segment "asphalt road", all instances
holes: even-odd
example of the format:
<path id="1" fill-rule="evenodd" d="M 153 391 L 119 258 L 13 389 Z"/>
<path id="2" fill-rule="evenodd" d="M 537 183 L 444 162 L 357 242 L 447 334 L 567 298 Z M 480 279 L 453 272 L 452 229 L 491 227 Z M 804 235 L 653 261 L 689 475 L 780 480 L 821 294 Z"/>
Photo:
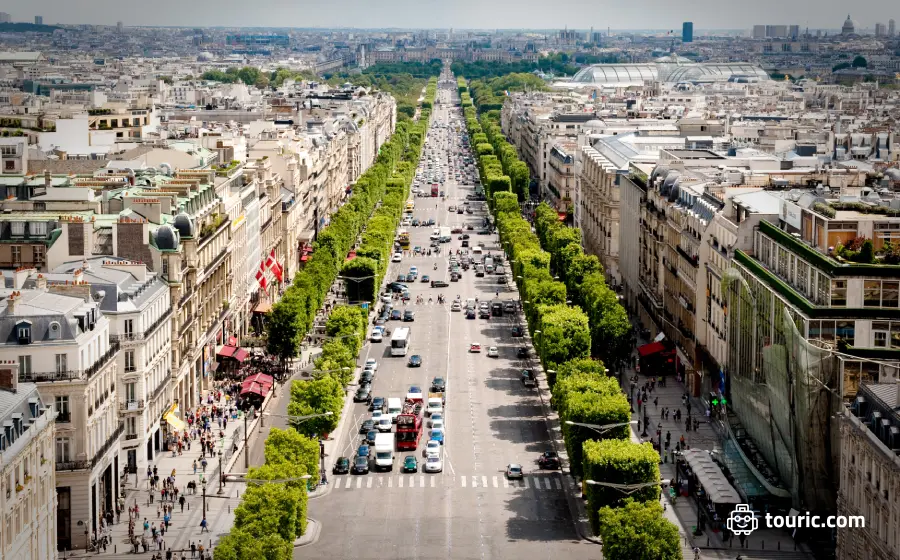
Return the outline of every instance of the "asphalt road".
<path id="1" fill-rule="evenodd" d="M 402 474 L 400 466 L 406 453 L 395 453 L 394 471 L 364 475 L 329 475 L 330 494 L 310 501 L 309 515 L 323 524 L 317 543 L 296 550 L 295 558 L 382 559 L 430 558 L 479 559 L 583 558 L 599 555 L 596 545 L 583 544 L 577 537 L 566 500 L 564 482 L 558 473 L 538 470 L 536 459 L 551 443 L 536 391 L 525 389 L 519 377 L 524 364 L 515 358 L 519 343 L 509 334 L 515 317 L 466 320 L 464 313 L 450 311 L 450 302 L 458 295 L 492 301 L 498 288 L 500 299 L 519 299 L 514 284 L 498 285 L 496 274 L 478 278 L 471 268 L 447 288 L 433 288 L 422 282 L 410 284 L 415 321 L 401 324 L 411 328 L 409 355 L 417 354 L 423 357 L 422 368 L 407 367 L 408 357 L 390 357 L 390 342 L 366 345 L 363 358 L 374 357 L 380 362 L 374 385 L 374 396 L 404 397 L 409 385 L 419 385 L 427 392 L 434 375 L 447 379 L 444 471 L 439 474 Z M 445 183 L 448 199 L 416 198 L 415 218 L 433 218 L 442 226 L 475 223 L 470 242 L 483 244 L 485 252 L 501 253 L 497 235 L 477 235 L 485 209 L 470 215 L 449 214 L 447 207 L 462 204 L 474 187 Z M 455 234 L 452 243 L 443 245 L 442 256 L 405 257 L 402 263 L 391 264 L 388 281 L 415 265 L 421 274 L 449 281 L 447 250 L 461 247 Z M 329 472 L 337 456 L 353 457 L 360 441 L 359 426 L 370 414 L 365 404 L 351 404 L 340 440 L 340 451 L 325 461 Z M 449 111 L 442 103 L 456 97 L 455 85 L 439 88 L 442 104 L 434 113 L 433 121 L 447 121 Z M 429 247 L 431 227 L 411 228 L 411 246 Z M 523 481 L 508 482 L 503 474 L 509 462 L 522 463 L 526 474 Z M 440 292 L 448 299 L 446 304 L 413 304 L 418 294 L 436 299 Z M 488 346 L 498 346 L 500 358 L 487 358 Z M 469 353 L 471 342 L 481 342 L 483 353 Z M 419 460 L 427 437 L 423 436 L 415 455 Z M 451 145 L 441 151 L 445 154 L 460 148 Z M 397 320 L 387 323 L 391 329 L 401 325 Z"/>

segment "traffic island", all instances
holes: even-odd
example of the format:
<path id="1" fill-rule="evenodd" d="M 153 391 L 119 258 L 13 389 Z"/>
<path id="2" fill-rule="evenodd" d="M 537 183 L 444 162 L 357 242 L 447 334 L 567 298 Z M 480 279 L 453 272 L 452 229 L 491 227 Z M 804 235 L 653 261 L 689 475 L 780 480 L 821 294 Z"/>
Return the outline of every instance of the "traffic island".
<path id="1" fill-rule="evenodd" d="M 311 545 L 317 542 L 319 538 L 321 528 L 321 524 L 316 520 L 311 518 L 307 518 L 307 527 L 304 535 L 294 541 L 293 546 L 295 548 Z"/>

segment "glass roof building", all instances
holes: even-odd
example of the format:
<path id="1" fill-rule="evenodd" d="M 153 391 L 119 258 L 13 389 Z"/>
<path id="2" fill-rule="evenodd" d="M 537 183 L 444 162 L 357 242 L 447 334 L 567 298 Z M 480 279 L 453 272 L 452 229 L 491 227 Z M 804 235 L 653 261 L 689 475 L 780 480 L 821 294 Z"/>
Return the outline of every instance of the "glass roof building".
<path id="1" fill-rule="evenodd" d="M 587 67 L 575 74 L 571 81 L 557 83 L 563 87 L 597 86 L 617 87 L 639 86 L 645 83 L 658 81 L 672 83 L 686 82 L 695 83 L 706 83 L 735 81 L 744 82 L 769 80 L 767 73 L 757 65 L 749 63 L 697 63 L 682 57 L 664 57 L 652 63 L 630 64 L 600 64 Z"/>

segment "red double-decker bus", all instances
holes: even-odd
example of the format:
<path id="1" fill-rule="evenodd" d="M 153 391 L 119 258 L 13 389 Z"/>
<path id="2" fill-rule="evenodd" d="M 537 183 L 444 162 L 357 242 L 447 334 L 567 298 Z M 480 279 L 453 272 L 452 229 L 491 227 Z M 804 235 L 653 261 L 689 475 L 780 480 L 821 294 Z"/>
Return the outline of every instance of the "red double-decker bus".
<path id="1" fill-rule="evenodd" d="M 398 415 L 396 427 L 397 451 L 416 451 L 422 432 L 422 419 L 421 415 L 405 413 Z"/>

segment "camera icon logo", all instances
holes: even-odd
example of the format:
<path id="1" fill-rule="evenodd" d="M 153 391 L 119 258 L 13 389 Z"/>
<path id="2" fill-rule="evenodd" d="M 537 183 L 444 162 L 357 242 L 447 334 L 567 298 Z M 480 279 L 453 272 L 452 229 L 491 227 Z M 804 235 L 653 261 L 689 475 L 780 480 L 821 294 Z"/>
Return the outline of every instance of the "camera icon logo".
<path id="1" fill-rule="evenodd" d="M 730 513 L 726 523 L 727 528 L 735 535 L 743 535 L 748 536 L 759 527 L 759 521 L 754 513 L 748 504 L 740 504 Z"/>

